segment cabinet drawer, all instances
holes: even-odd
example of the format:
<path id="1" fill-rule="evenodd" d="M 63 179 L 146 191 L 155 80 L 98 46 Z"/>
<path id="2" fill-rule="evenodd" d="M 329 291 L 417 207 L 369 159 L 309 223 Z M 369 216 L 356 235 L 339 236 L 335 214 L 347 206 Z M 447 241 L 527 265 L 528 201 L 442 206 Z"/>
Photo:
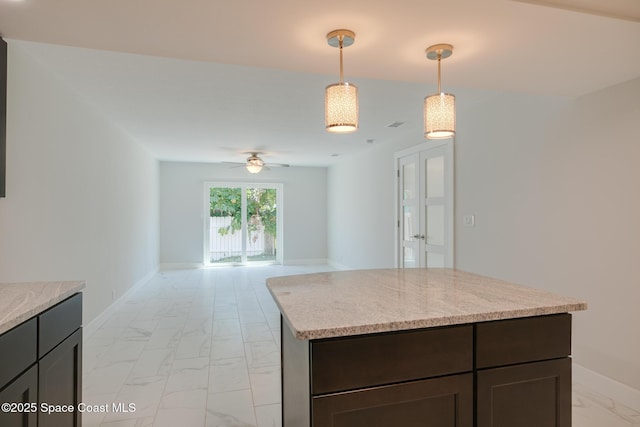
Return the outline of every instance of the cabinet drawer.
<path id="1" fill-rule="evenodd" d="M 436 427 L 454 426 L 463 427 L 473 427 L 473 373 L 464 374 L 385 386 L 315 397 L 312 400 L 313 425 L 325 427 L 386 427 L 390 426 L 417 427 L 431 426 Z"/>
<path id="2" fill-rule="evenodd" d="M 39 334 L 39 343 L 38 352 L 39 358 L 41 358 L 80 327 L 82 322 L 82 294 L 78 293 L 60 303 L 41 314 L 38 318 Z"/>
<path id="3" fill-rule="evenodd" d="M 473 327 L 469 325 L 418 330 L 311 341 L 311 390 L 314 395 L 426 378 L 469 371 L 473 370 Z"/>
<path id="4" fill-rule="evenodd" d="M 0 363 L 0 390 L 15 377 L 37 361 L 37 326 L 35 318 L 19 325 L 0 336 L 0 355 L 2 355 L 2 363 Z"/>
<path id="5" fill-rule="evenodd" d="M 478 369 L 559 358 L 570 355 L 571 349 L 571 314 L 563 314 L 515 319 L 478 323 L 476 327 L 476 365 Z"/>

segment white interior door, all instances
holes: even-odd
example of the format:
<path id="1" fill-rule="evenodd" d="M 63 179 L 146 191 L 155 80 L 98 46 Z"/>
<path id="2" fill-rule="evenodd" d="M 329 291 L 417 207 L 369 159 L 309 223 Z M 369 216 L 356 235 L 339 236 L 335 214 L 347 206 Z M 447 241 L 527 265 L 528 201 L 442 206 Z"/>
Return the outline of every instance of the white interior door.
<path id="1" fill-rule="evenodd" d="M 420 235 L 420 188 L 419 181 L 420 177 L 419 168 L 419 154 L 407 155 L 399 160 L 400 199 L 399 202 L 401 215 L 400 224 L 401 233 L 400 236 L 400 262 L 402 267 L 411 268 L 415 268 L 420 266 L 420 254 L 421 250 L 419 237 Z"/>
<path id="2" fill-rule="evenodd" d="M 420 146 L 420 150 L 412 149 L 410 153 L 400 153 L 396 155 L 398 159 L 398 266 L 405 268 L 419 267 L 423 268 L 450 267 L 454 266 L 453 250 L 453 146 L 451 142 L 434 146 Z"/>
<path id="3" fill-rule="evenodd" d="M 423 208 L 421 212 L 421 229 L 424 235 L 422 249 L 424 253 L 421 267 L 453 267 L 453 199 L 452 195 L 453 189 L 447 165 L 447 153 L 451 148 L 451 144 L 420 152 L 420 159 L 421 167 L 420 171 L 422 187 L 421 202 Z"/>

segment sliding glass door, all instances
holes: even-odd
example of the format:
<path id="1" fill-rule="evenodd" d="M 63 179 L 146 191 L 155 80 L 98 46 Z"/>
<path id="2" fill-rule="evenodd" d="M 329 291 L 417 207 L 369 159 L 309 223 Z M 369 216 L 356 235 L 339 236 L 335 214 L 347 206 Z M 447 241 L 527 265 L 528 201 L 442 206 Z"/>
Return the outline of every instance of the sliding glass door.
<path id="1" fill-rule="evenodd" d="M 205 204 L 206 208 L 204 261 L 206 265 L 242 265 L 254 263 L 282 263 L 282 231 L 281 210 L 282 184 L 230 183 L 206 183 L 205 188 Z"/>

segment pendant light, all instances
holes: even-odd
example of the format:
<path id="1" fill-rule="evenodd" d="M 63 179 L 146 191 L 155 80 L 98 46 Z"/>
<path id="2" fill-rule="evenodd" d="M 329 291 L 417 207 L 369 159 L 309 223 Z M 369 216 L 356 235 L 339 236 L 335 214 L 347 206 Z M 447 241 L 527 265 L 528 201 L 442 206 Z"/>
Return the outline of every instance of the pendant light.
<path id="1" fill-rule="evenodd" d="M 327 34 L 327 39 L 330 46 L 339 48 L 340 54 L 340 82 L 327 86 L 325 90 L 325 127 L 328 132 L 339 133 L 347 133 L 356 131 L 358 127 L 358 103 L 357 86 L 344 81 L 343 70 L 343 47 L 347 47 L 353 44 L 355 39 L 355 32 L 348 30 L 342 29 L 332 31 Z"/>
<path id="2" fill-rule="evenodd" d="M 438 93 L 425 97 L 424 104 L 424 134 L 427 139 L 441 139 L 450 138 L 455 135 L 455 95 L 441 92 L 441 60 L 447 58 L 452 55 L 453 46 L 449 44 L 437 44 L 426 48 L 426 55 L 429 60 L 438 60 Z"/>

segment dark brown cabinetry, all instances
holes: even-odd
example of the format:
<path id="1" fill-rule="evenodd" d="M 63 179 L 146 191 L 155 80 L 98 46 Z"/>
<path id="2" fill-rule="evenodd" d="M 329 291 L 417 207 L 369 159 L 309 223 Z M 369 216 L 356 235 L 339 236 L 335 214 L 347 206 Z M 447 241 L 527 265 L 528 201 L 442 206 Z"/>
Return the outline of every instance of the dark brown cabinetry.
<path id="1" fill-rule="evenodd" d="M 425 427 L 425 420 L 429 420 L 429 426 L 438 427 L 469 427 L 473 425 L 473 374 L 464 374 L 371 388 L 348 392 L 313 397 L 312 410 L 313 426 L 342 427 L 385 427 L 392 426 L 415 427 Z"/>
<path id="2" fill-rule="evenodd" d="M 77 427 L 81 425 L 81 419 L 76 407 L 81 400 L 82 348 L 82 294 L 76 294 L 37 316 L 25 322 L 0 336 L 0 403 L 8 403 L 12 405 L 11 411 L 0 411 L 0 426 L 14 427 Z M 41 410 L 48 405 L 63 405 L 74 410 L 56 411 L 50 414 Z"/>
<path id="3" fill-rule="evenodd" d="M 571 427 L 571 361 L 569 357 L 571 345 L 571 316 L 567 314 L 555 315 L 481 323 L 476 325 L 477 404 L 477 427 Z"/>
<path id="4" fill-rule="evenodd" d="M 80 401 L 82 384 L 81 380 L 82 364 L 82 330 L 78 329 L 39 361 L 39 373 L 38 377 L 39 399 L 40 403 L 44 402 L 50 405 L 67 405 L 72 404 L 76 407 Z M 40 418 L 39 427 L 77 427 L 81 425 L 80 414 L 77 410 L 72 412 L 62 411 L 49 414 L 42 414 Z"/>
<path id="5" fill-rule="evenodd" d="M 0 411 L 0 426 L 7 427 L 37 427 L 37 403 L 38 379 L 37 366 L 34 365 L 29 369 L 13 381 L 0 392 L 0 403 L 6 403 L 17 404 L 13 407 L 10 407 L 8 412 L 4 410 Z"/>
<path id="6" fill-rule="evenodd" d="M 479 371 L 477 377 L 477 427 L 539 427 L 543 426 L 554 427 L 571 427 L 571 358 L 563 358 L 555 360 L 510 366 Z"/>
<path id="7" fill-rule="evenodd" d="M 293 427 L 424 426 L 427 420 L 430 427 L 571 427 L 571 371 L 570 346 L 571 316 L 567 314 L 554 315 L 497 321 L 445 327 L 306 341 L 296 340 L 285 322 L 282 322 L 282 341 L 283 427 Z"/>

